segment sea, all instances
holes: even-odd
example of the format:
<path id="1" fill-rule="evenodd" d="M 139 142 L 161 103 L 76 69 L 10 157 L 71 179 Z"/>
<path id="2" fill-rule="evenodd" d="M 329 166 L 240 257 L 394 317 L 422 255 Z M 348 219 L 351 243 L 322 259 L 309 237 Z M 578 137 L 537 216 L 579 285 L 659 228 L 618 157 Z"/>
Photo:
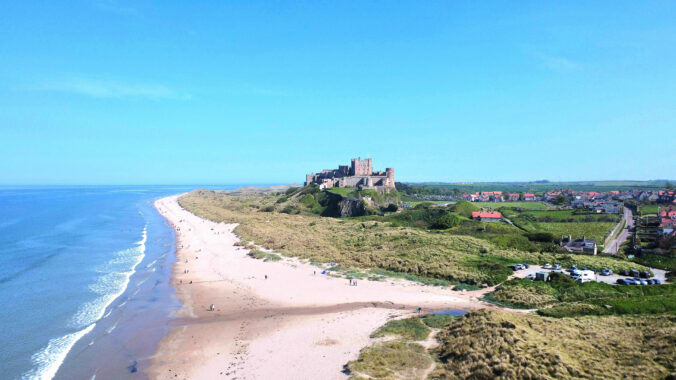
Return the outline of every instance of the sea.
<path id="1" fill-rule="evenodd" d="M 167 333 L 171 316 L 180 306 L 169 283 L 175 248 L 174 232 L 152 204 L 156 199 L 198 188 L 232 189 L 238 186 L 109 186 L 105 187 L 60 187 L 0 188 L 0 379 L 88 379 L 145 378 L 144 371 L 160 339 Z"/>

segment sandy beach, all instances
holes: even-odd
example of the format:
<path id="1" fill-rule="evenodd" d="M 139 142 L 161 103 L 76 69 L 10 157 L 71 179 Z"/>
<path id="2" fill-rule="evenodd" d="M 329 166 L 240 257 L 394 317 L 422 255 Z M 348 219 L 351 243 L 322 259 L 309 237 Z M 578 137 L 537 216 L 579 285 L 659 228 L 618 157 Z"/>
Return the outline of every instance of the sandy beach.
<path id="1" fill-rule="evenodd" d="M 322 268 L 288 258 L 275 262 L 259 260 L 248 256 L 246 248 L 234 245 L 239 240 L 233 231 L 237 224 L 215 223 L 198 217 L 181 208 L 177 201 L 178 195 L 157 200 L 154 205 L 176 230 L 177 260 L 173 268 L 172 283 L 182 304 L 170 332 L 160 343 L 147 372 L 150 378 L 207 379 L 215 378 L 232 379 L 343 379 L 348 376 L 342 372 L 345 363 L 357 358 L 360 350 L 371 343 L 369 334 L 390 319 L 414 313 L 418 305 L 424 309 L 475 309 L 490 306 L 477 298 L 486 291 L 468 292 L 455 292 L 445 288 L 426 286 L 403 280 L 373 281 L 359 281 L 357 286 L 350 286 L 349 280 L 321 274 Z"/>

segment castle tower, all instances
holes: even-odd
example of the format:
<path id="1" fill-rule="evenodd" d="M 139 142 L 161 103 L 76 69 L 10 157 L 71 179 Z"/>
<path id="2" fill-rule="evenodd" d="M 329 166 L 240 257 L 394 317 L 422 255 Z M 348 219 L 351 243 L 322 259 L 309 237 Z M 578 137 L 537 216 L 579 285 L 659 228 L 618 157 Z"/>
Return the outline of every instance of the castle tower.
<path id="1" fill-rule="evenodd" d="M 372 175 L 373 171 L 372 166 L 372 159 L 368 158 L 362 161 L 361 158 L 354 158 L 351 160 L 350 175 L 355 176 L 368 176 Z"/>
<path id="2" fill-rule="evenodd" d="M 385 186 L 388 187 L 394 188 L 395 186 L 394 168 L 386 168 L 386 181 Z"/>

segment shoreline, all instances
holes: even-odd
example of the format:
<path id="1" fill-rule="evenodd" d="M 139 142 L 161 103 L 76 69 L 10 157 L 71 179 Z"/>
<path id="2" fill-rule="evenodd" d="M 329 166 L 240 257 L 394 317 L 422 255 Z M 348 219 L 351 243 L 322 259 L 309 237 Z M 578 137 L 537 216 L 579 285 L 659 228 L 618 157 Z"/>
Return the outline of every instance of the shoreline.
<path id="1" fill-rule="evenodd" d="M 173 266 L 170 283 L 182 305 L 171 324 L 170 332 L 161 340 L 146 372 L 150 378 L 211 378 L 216 377 L 246 379 L 264 378 L 293 379 L 312 378 L 343 379 L 348 376 L 342 372 L 344 364 L 357 358 L 361 349 L 371 344 L 370 334 L 390 319 L 415 314 L 415 308 L 471 310 L 495 306 L 478 299 L 486 291 L 456 292 L 449 289 L 423 285 L 400 279 L 389 279 L 385 281 L 359 281 L 358 286 L 350 286 L 346 279 L 322 275 L 320 268 L 293 258 L 267 262 L 249 257 L 246 248 L 234 245 L 239 240 L 233 231 L 237 224 L 215 223 L 198 217 L 181 208 L 176 195 L 157 200 L 154 206 L 176 232 L 176 261 Z M 211 304 L 215 305 L 214 311 L 208 311 Z"/>

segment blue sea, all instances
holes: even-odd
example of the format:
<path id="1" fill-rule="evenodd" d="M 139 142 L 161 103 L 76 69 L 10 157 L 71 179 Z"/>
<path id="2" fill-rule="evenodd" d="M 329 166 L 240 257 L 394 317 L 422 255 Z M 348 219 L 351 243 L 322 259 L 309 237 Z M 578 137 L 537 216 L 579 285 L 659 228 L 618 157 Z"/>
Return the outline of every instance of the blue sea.
<path id="1" fill-rule="evenodd" d="M 194 187 L 146 187 L 0 188 L 0 331 L 0 360 L 3 379 L 100 378 L 144 378 L 143 371 L 159 340 L 167 332 L 170 315 L 180 306 L 169 283 L 174 254 L 174 232 L 152 205 L 155 199 L 192 190 Z"/>

